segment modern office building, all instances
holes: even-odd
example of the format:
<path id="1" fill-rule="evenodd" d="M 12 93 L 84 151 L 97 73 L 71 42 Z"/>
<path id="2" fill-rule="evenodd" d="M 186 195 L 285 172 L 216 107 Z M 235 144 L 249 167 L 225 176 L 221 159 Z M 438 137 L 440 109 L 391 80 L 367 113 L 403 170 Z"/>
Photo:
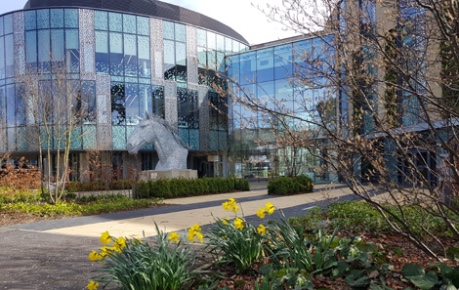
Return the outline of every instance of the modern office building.
<path id="1" fill-rule="evenodd" d="M 178 133 L 189 147 L 188 168 L 198 170 L 200 176 L 225 175 L 228 125 L 226 103 L 209 85 L 215 78 L 215 71 L 224 67 L 225 54 L 248 50 L 248 42 L 233 29 L 209 17 L 174 5 L 152 0 L 29 0 L 23 10 L 0 15 L 0 151 L 13 159 L 23 156 L 33 164 L 38 162 L 40 145 L 46 154 L 50 148 L 50 158 L 55 159 L 55 153 L 63 148 L 64 140 L 60 137 L 71 130 L 70 158 L 73 179 L 83 178 L 81 173 L 90 169 L 95 158 L 125 174 L 129 165 L 141 163 L 141 169 L 153 169 L 158 158 L 152 146 L 146 147 L 136 156 L 130 156 L 126 150 L 126 140 L 146 111 L 164 118 L 177 129 Z"/>

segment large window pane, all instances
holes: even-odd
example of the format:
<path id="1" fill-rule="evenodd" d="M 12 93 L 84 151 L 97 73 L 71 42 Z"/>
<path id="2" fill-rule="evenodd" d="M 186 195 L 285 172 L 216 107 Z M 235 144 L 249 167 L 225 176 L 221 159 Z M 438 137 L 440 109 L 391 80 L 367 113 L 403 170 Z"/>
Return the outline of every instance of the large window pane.
<path id="1" fill-rule="evenodd" d="M 79 23 L 78 10 L 76 9 L 65 9 L 65 27 L 68 28 L 77 28 L 79 27 Z"/>
<path id="2" fill-rule="evenodd" d="M 110 73 L 114 75 L 124 75 L 124 68 L 123 61 L 124 63 L 123 47 L 122 34 L 118 33 L 110 33 Z"/>
<path id="3" fill-rule="evenodd" d="M 124 125 L 125 123 L 126 116 L 125 101 L 125 85 L 122 83 L 113 83 L 111 87 L 111 96 L 112 106 L 111 104 L 112 112 L 112 125 Z"/>
<path id="4" fill-rule="evenodd" d="M 95 29 L 102 30 L 108 30 L 108 14 L 107 12 L 99 11 L 95 11 L 94 13 L 95 25 Z"/>
<path id="5" fill-rule="evenodd" d="M 138 124 L 139 121 L 137 117 L 142 115 L 144 114 L 140 112 L 140 105 L 138 91 L 138 85 L 136 84 L 132 84 L 126 83 L 125 87 L 126 89 L 125 103 L 126 109 L 126 124 L 129 125 L 134 125 Z"/>
<path id="6" fill-rule="evenodd" d="M 115 31 L 122 32 L 122 14 L 118 13 L 109 13 L 109 27 L 111 31 Z"/>
<path id="7" fill-rule="evenodd" d="M 240 69 L 239 84 L 244 85 L 254 83 L 256 80 L 256 52 L 251 52 L 240 55 Z"/>
<path id="8" fill-rule="evenodd" d="M 177 41 L 186 42 L 186 29 L 185 25 L 181 24 L 175 23 L 175 40 Z"/>
<path id="9" fill-rule="evenodd" d="M 293 68 L 293 53 L 291 43 L 286 45 L 278 46 L 274 48 L 274 75 L 275 79 L 279 79 L 288 78 L 292 76 Z"/>
<path id="10" fill-rule="evenodd" d="M 133 33 L 133 34 L 137 33 L 137 27 L 136 20 L 136 16 L 125 14 L 123 14 L 123 31 L 126 33 Z"/>
<path id="11" fill-rule="evenodd" d="M 27 11 L 25 12 L 24 13 L 24 24 L 25 30 L 27 30 L 36 29 L 37 25 L 36 24 L 36 11 Z"/>
<path id="12" fill-rule="evenodd" d="M 6 73 L 6 77 L 12 77 L 15 75 L 14 68 L 14 62 L 15 56 L 14 47 L 13 34 L 9 34 L 5 36 L 5 55 Z"/>
<path id="13" fill-rule="evenodd" d="M 125 34 L 124 37 L 124 55 L 125 71 L 125 75 L 128 76 L 137 76 L 138 67 L 137 62 L 137 42 L 136 37 L 135 35 Z"/>
<path id="14" fill-rule="evenodd" d="M 50 10 L 51 18 L 51 28 L 63 28 L 64 26 L 64 10 L 62 9 L 52 9 Z"/>
<path id="15" fill-rule="evenodd" d="M 0 79 L 4 79 L 6 77 L 5 64 L 5 51 L 4 40 L 4 36 L 0 37 Z"/>
<path id="16" fill-rule="evenodd" d="M 149 18 L 145 17 L 142 17 L 138 16 L 137 19 L 137 33 L 143 35 L 148 35 L 150 34 L 149 27 Z"/>
<path id="17" fill-rule="evenodd" d="M 37 28 L 41 29 L 48 28 L 49 28 L 49 10 L 47 9 L 42 9 L 37 11 Z"/>
<path id="18" fill-rule="evenodd" d="M 165 117 L 165 108 L 164 91 L 164 87 L 162 86 L 152 86 L 153 100 L 153 113 L 158 116 L 164 119 Z"/>
<path id="19" fill-rule="evenodd" d="M 260 82 L 270 81 L 274 79 L 273 60 L 273 50 L 274 49 L 270 48 L 269 49 L 265 49 L 257 51 L 257 81 Z"/>
<path id="20" fill-rule="evenodd" d="M 64 59 L 64 31 L 61 29 L 55 29 L 51 30 L 51 41 L 52 57 L 52 61 L 55 62 L 62 62 Z"/>
<path id="21" fill-rule="evenodd" d="M 13 33 L 13 19 L 12 14 L 7 14 L 9 15 L 4 16 L 4 33 L 6 34 Z"/>
<path id="22" fill-rule="evenodd" d="M 67 72 L 73 72 L 78 73 L 79 71 L 79 61 L 80 57 L 79 42 L 79 34 L 77 29 L 66 29 L 65 33 L 66 35 L 65 49 L 66 49 L 65 55 L 66 55 Z"/>
<path id="23" fill-rule="evenodd" d="M 174 24 L 173 22 L 163 21 L 163 37 L 166 39 L 173 40 L 175 39 L 175 35 Z"/>
<path id="24" fill-rule="evenodd" d="M 150 53 L 150 41 L 149 37 L 139 36 L 138 37 L 138 43 L 139 59 L 138 61 L 139 77 L 150 77 L 151 75 Z"/>
<path id="25" fill-rule="evenodd" d="M 197 30 L 197 45 L 202 47 L 206 47 L 207 45 L 207 34 L 206 30 L 198 29 Z"/>

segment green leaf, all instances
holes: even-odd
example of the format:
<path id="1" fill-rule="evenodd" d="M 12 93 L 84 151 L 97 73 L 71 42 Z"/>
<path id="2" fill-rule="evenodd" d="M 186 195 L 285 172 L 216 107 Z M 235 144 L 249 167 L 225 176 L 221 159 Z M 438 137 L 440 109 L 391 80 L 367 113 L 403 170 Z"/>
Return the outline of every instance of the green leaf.
<path id="1" fill-rule="evenodd" d="M 405 277 L 409 279 L 412 277 L 424 276 L 425 274 L 425 272 L 421 265 L 416 264 L 412 264 L 408 263 L 410 264 L 405 264 L 402 269 L 402 272 Z"/>
<path id="2" fill-rule="evenodd" d="M 439 281 L 437 276 L 433 273 L 428 273 L 427 275 L 420 277 L 414 277 L 409 280 L 414 284 L 414 285 L 423 290 L 425 289 L 425 290 L 433 288 Z"/>

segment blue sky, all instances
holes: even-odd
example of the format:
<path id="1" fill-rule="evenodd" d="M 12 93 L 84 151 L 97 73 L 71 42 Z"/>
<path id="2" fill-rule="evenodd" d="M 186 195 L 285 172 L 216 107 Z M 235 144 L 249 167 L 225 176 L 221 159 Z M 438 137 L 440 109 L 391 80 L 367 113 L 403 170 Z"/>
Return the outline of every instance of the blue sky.
<path id="1" fill-rule="evenodd" d="M 286 37 L 293 36 L 294 33 L 284 31 L 280 24 L 273 23 L 261 12 L 252 5 L 259 5 L 264 8 L 268 2 L 272 5 L 281 5 L 282 0 L 235 0 L 227 1 L 226 6 L 222 5 L 223 0 L 161 0 L 163 1 L 190 9 L 199 12 L 222 22 L 228 25 L 240 33 L 248 40 L 250 44 L 256 44 L 275 40 Z M 0 14 L 22 9 L 27 0 L 0 0 Z"/>

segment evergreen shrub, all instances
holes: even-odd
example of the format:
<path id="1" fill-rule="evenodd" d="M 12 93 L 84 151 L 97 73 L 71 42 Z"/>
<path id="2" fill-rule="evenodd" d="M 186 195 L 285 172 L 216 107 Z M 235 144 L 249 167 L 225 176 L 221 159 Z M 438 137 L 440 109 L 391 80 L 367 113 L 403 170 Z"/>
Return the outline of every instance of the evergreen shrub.
<path id="1" fill-rule="evenodd" d="M 231 178 L 209 178 L 195 179 L 176 178 L 172 179 L 161 179 L 139 182 L 135 188 L 134 196 L 137 198 L 150 198 L 154 197 L 159 198 L 171 198 L 178 197 L 195 196 L 209 194 L 225 193 L 235 191 L 246 191 L 250 190 L 249 184 L 248 180 Z"/>
<path id="2" fill-rule="evenodd" d="M 313 183 L 311 179 L 306 176 L 303 175 L 295 177 L 279 177 L 275 179 L 269 180 L 268 185 L 268 194 L 273 195 L 290 195 L 302 193 L 308 193 L 313 191 Z"/>

